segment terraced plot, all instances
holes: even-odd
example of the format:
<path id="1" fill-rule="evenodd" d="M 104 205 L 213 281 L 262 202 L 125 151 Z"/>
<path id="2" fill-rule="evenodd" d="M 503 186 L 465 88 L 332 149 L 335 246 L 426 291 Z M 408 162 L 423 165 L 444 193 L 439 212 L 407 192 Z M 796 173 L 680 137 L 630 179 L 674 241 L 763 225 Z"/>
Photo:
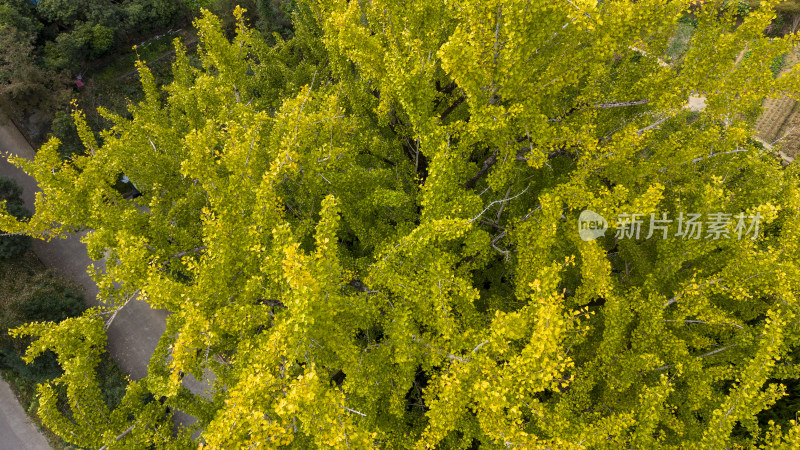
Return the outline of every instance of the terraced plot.
<path id="1" fill-rule="evenodd" d="M 787 97 L 773 99 L 765 99 L 763 106 L 765 110 L 757 120 L 755 127 L 759 138 L 767 143 L 774 144 L 775 148 L 784 152 L 787 156 L 794 157 L 800 152 L 800 108 L 795 101 Z M 796 48 L 785 58 L 781 74 L 788 71 L 800 61 L 800 49 Z"/>
<path id="2" fill-rule="evenodd" d="M 785 122 L 792 112 L 796 102 L 788 97 L 773 99 L 766 99 L 764 103 L 764 112 L 757 120 L 756 125 L 756 129 L 760 138 L 768 142 L 772 142 L 779 138 L 779 133 Z"/>

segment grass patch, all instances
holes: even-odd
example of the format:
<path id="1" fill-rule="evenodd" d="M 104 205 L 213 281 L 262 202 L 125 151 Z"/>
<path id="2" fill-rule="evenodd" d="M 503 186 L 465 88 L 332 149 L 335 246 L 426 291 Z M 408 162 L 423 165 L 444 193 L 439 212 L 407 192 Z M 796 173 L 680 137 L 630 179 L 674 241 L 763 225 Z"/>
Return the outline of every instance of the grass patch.
<path id="1" fill-rule="evenodd" d="M 787 54 L 782 54 L 777 57 L 771 62 L 770 69 L 773 75 L 773 77 L 777 77 L 784 65 L 786 58 Z"/>
<path id="2" fill-rule="evenodd" d="M 139 59 L 146 61 L 154 60 L 169 51 L 173 49 L 172 40 L 179 35 L 178 31 L 170 31 L 149 40 L 125 52 L 116 54 L 114 58 L 109 60 L 107 65 L 102 66 L 102 69 L 94 73 L 89 74 L 97 83 L 106 83 L 115 79 L 126 75 L 135 70 L 135 62 Z"/>
<path id="3" fill-rule="evenodd" d="M 685 52 L 691 39 L 695 32 L 695 25 L 690 21 L 679 21 L 676 31 L 667 48 L 666 55 L 670 62 L 680 59 Z"/>

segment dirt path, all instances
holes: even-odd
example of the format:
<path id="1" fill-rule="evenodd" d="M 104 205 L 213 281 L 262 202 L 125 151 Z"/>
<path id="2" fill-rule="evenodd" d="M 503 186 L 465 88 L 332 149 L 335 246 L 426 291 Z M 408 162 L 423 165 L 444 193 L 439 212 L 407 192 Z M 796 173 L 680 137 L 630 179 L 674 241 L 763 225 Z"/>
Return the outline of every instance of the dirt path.
<path id="1" fill-rule="evenodd" d="M 121 369 L 135 380 L 146 376 L 149 361 L 159 339 L 165 330 L 168 311 L 151 309 L 147 303 L 138 299 L 128 303 L 116 316 L 107 331 L 108 339 L 108 351 Z M 88 257 L 85 244 L 80 241 L 83 234 L 73 234 L 64 239 L 59 239 L 48 242 L 34 240 L 34 251 L 45 265 L 77 283 L 83 287 L 86 300 L 90 306 L 100 305 L 97 299 L 98 288 L 87 272 L 87 267 L 92 264 L 102 271 L 105 267 L 105 260 L 95 261 Z M 5 121 L 0 118 L 0 154 L 4 156 L 8 153 L 30 159 L 34 157 L 34 151 L 16 127 L 9 121 Z M 33 211 L 35 194 L 39 189 L 35 180 L 7 161 L 4 157 L 0 157 L 0 175 L 15 179 L 23 188 L 23 197 L 26 207 Z M 201 384 L 188 375 L 184 379 L 184 385 L 196 394 L 202 394 L 208 384 Z M 195 422 L 193 417 L 180 413 L 175 415 L 178 423 L 185 424 Z M 0 437 L 0 450 L 4 450 L 2 446 L 2 437 Z"/>

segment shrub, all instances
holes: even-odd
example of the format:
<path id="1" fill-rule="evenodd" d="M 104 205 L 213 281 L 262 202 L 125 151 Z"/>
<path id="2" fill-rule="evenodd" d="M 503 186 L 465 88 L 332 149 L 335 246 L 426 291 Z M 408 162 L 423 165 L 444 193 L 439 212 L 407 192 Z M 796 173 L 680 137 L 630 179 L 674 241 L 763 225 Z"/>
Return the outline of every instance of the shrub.
<path id="1" fill-rule="evenodd" d="M 53 70 L 67 69 L 73 72 L 78 72 L 80 68 L 86 61 L 98 58 L 108 53 L 112 48 L 114 41 L 114 30 L 110 27 L 98 24 L 81 23 L 68 33 L 61 33 L 56 37 L 55 42 L 46 42 L 44 60 L 47 67 Z"/>
<path id="2" fill-rule="evenodd" d="M 67 288 L 67 290 L 59 291 L 54 289 L 41 291 L 37 292 L 28 300 L 18 305 L 19 311 L 25 322 L 36 321 L 53 321 L 58 322 L 70 317 L 74 317 L 80 315 L 86 308 L 82 295 L 77 291 Z"/>
<path id="3" fill-rule="evenodd" d="M 690 25 L 694 27 L 697 27 L 697 17 L 693 14 L 689 13 L 685 13 L 679 18 L 678 23 Z"/>
<path id="4" fill-rule="evenodd" d="M 24 207 L 24 203 L 21 197 L 22 189 L 14 180 L 0 176 L 0 200 L 6 200 L 6 208 L 8 212 L 19 219 L 30 218 L 32 214 Z M 18 236 L 0 236 L 0 258 L 5 259 L 10 259 L 18 257 L 28 251 L 31 247 L 32 239 L 28 236 L 16 235 Z"/>
<path id="5" fill-rule="evenodd" d="M 62 375 L 63 371 L 57 361 L 55 353 L 48 351 L 39 356 L 30 364 L 26 364 L 21 358 L 20 352 L 13 346 L 6 346 L 0 349 L 0 368 L 12 371 L 27 384 L 32 385 L 50 380 L 58 377 Z"/>
<path id="6" fill-rule="evenodd" d="M 59 139 L 62 142 L 58 149 L 59 153 L 63 159 L 68 159 L 75 155 L 80 155 L 84 153 L 84 148 L 81 142 L 72 116 L 62 111 L 57 111 L 51 126 L 51 135 Z"/>
<path id="7" fill-rule="evenodd" d="M 770 69 L 773 75 L 773 76 L 777 77 L 783 66 L 785 59 L 786 55 L 782 54 L 775 58 L 774 58 L 772 62 L 771 61 Z"/>
<path id="8" fill-rule="evenodd" d="M 743 17 L 747 16 L 749 13 L 751 8 L 747 1 L 740 0 L 726 0 L 722 7 L 722 10 L 725 11 L 729 10 L 730 8 L 734 8 L 734 13 L 736 16 Z"/>

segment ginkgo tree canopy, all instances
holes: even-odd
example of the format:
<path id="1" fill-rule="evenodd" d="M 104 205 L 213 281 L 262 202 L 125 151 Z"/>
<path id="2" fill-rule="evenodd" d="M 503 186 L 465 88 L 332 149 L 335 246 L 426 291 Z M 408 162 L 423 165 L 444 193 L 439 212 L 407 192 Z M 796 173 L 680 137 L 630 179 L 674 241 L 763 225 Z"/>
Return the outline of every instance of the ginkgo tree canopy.
<path id="1" fill-rule="evenodd" d="M 58 324 L 30 324 L 14 332 L 35 337 L 28 358 L 50 348 L 57 353 L 65 375 L 41 388 L 40 413 L 44 423 L 69 442 L 93 448 L 377 448 L 745 448 L 794 448 L 800 444 L 800 427 L 786 401 L 789 387 L 797 385 L 800 335 L 800 193 L 796 166 L 785 168 L 750 137 L 763 97 L 800 95 L 800 68 L 774 78 L 770 63 L 796 45 L 796 35 L 774 40 L 762 37 L 776 1 L 765 1 L 742 19 L 720 11 L 721 1 L 693 7 L 698 26 L 684 55 L 668 63 L 662 58 L 690 1 L 361 1 L 319 0 L 302 3 L 294 17 L 295 38 L 270 46 L 238 16 L 235 37 L 226 37 L 217 18 L 206 12 L 195 22 L 201 41 L 196 65 L 178 42 L 171 84 L 158 88 L 144 61 L 138 63 L 145 100 L 130 107 L 131 119 L 102 111 L 114 125 L 97 140 L 77 110 L 74 114 L 86 153 L 62 162 L 55 139 L 42 146 L 34 161 L 14 160 L 39 182 L 35 216 L 23 223 L 6 214 L 0 228 L 48 239 L 83 229 L 90 256 L 107 259 L 105 272 L 93 272 L 104 306 Z M 132 382 L 120 406 L 108 410 L 90 373 L 105 345 L 103 322 L 130 300 L 171 311 L 145 378 Z M 638 236 L 615 235 L 616 218 L 639 213 L 644 219 L 719 214 L 760 219 L 759 229 L 739 239 L 731 221 L 729 237 Z M 583 240 L 578 233 L 580 213 L 587 209 L 609 220 L 609 231 L 595 240 Z M 167 415 L 147 395 L 199 419 L 194 427 L 171 434 Z M 194 394 L 180 384 L 184 372 L 210 381 L 208 397 Z M 112 187 L 123 173 L 144 195 L 128 201 Z M 684 107 L 690 95 L 705 96 L 706 108 L 698 114 Z M 71 416 L 57 409 L 58 383 L 64 386 Z"/>

